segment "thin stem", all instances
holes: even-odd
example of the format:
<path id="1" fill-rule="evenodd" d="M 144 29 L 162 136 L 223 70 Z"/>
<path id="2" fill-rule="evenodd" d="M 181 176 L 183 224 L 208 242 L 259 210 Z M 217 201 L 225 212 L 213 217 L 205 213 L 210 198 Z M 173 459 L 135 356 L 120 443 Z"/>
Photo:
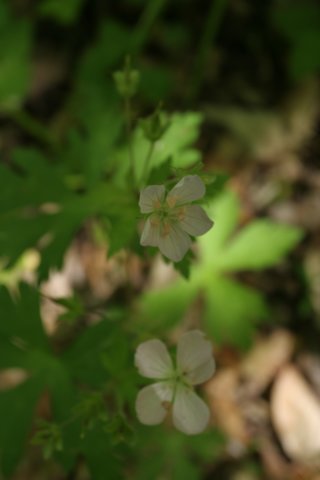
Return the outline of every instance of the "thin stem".
<path id="1" fill-rule="evenodd" d="M 135 179 L 135 170 L 134 166 L 135 164 L 134 159 L 134 155 L 132 137 L 132 117 L 131 100 L 129 97 L 125 97 L 124 102 L 125 119 L 126 125 L 126 131 L 128 146 L 129 160 L 130 164 L 129 171 L 129 178 L 134 179 Z"/>
<path id="2" fill-rule="evenodd" d="M 151 141 L 149 145 L 149 147 L 144 164 L 144 167 L 142 177 L 142 182 L 146 182 L 147 178 L 148 171 L 150 163 L 150 162 L 154 149 L 156 141 Z"/>
<path id="3" fill-rule="evenodd" d="M 207 21 L 200 41 L 194 69 L 194 78 L 192 87 L 191 96 L 194 98 L 198 92 L 202 82 L 208 55 L 210 53 L 210 49 L 218 33 L 220 25 L 221 25 L 226 8 L 228 4 L 228 0 L 216 0 L 212 2 L 207 18 Z"/>

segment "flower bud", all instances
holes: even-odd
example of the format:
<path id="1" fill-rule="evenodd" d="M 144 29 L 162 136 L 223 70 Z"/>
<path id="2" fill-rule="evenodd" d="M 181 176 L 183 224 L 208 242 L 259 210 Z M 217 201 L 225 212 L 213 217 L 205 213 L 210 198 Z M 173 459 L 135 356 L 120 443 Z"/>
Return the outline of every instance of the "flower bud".
<path id="1" fill-rule="evenodd" d="M 140 79 L 140 74 L 138 70 L 131 68 L 131 64 L 129 56 L 127 57 L 124 66 L 122 70 L 114 72 L 113 76 L 116 86 L 118 92 L 121 97 L 126 98 L 131 98 L 136 94 L 138 87 Z"/>

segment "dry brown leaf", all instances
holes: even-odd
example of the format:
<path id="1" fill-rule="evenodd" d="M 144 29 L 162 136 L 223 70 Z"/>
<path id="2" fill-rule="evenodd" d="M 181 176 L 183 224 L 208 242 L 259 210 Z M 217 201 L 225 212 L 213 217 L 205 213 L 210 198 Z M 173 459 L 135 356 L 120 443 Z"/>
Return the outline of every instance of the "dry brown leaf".
<path id="1" fill-rule="evenodd" d="M 20 368 L 6 368 L 8 369 L 1 370 L 0 373 L 0 391 L 2 391 L 17 387 L 17 386 L 25 381 L 29 376 L 29 374 L 24 370 Z"/>
<path id="2" fill-rule="evenodd" d="M 206 385 L 206 391 L 216 424 L 232 439 L 237 441 L 245 445 L 249 442 L 249 434 L 247 428 L 246 422 L 241 411 L 236 397 L 238 386 L 238 373 L 236 369 L 232 368 L 227 368 L 216 374 Z"/>
<path id="3" fill-rule="evenodd" d="M 279 437 L 281 443 L 288 456 L 297 461 L 302 463 L 311 464 L 319 462 L 320 458 L 320 401 L 299 372 L 293 365 L 287 365 L 278 376 L 273 386 L 271 398 L 271 415 L 274 427 Z"/>
<path id="4" fill-rule="evenodd" d="M 293 352 L 295 343 L 294 338 L 287 330 L 277 330 L 271 334 L 268 338 L 260 340 L 256 344 L 246 357 L 242 363 L 240 370 L 241 375 L 244 380 L 244 388 L 247 395 L 258 395 L 270 384 L 277 372 L 290 358 Z"/>

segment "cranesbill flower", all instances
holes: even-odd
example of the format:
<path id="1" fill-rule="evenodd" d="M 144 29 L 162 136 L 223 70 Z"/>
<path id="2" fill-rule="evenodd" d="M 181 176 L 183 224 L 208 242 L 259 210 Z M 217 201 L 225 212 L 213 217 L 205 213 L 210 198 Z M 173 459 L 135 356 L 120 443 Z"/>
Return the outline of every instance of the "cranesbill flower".
<path id="1" fill-rule="evenodd" d="M 192 242 L 190 236 L 196 236 L 203 235 L 212 227 L 213 223 L 209 218 L 201 206 L 190 203 L 203 197 L 205 193 L 205 185 L 199 176 L 195 175 L 189 175 L 181 179 L 166 195 L 165 185 L 154 185 L 146 187 L 140 194 L 139 206 L 142 213 L 150 214 L 146 221 L 142 234 L 140 242 L 142 246 L 153 246 L 158 247 L 163 255 L 175 262 L 181 261 L 187 251 L 190 247 Z"/>
<path id="2" fill-rule="evenodd" d="M 208 424 L 210 416 L 209 409 L 205 403 L 194 391 L 193 386 L 200 384 L 210 379 L 215 369 L 211 343 L 205 338 L 204 333 L 198 330 L 193 330 L 182 335 L 178 343 L 176 365 L 174 365 L 165 344 L 158 339 L 152 339 L 139 345 L 135 355 L 135 364 L 142 376 L 155 379 L 158 381 L 141 389 L 136 400 L 136 411 L 139 421 L 146 425 L 156 425 L 161 423 L 167 415 L 168 411 L 172 410 L 173 425 L 179 430 L 190 435 L 201 433 Z"/>

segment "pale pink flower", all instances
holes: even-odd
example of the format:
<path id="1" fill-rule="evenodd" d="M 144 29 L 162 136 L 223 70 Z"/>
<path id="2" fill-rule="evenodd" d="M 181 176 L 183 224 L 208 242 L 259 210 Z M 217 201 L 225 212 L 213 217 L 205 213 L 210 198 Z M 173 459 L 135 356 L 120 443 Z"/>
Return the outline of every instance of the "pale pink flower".
<path id="1" fill-rule="evenodd" d="M 203 235 L 214 225 L 201 206 L 190 203 L 203 197 L 205 193 L 205 185 L 199 176 L 195 175 L 189 175 L 181 179 L 166 195 L 165 185 L 154 185 L 146 187 L 140 194 L 139 205 L 142 213 L 150 214 L 146 221 L 140 241 L 141 245 L 158 247 L 163 255 L 175 262 L 179 262 L 184 256 L 191 245 L 192 241 L 189 235 L 196 236 Z"/>
<path id="2" fill-rule="evenodd" d="M 194 391 L 193 386 L 203 383 L 210 379 L 215 369 L 211 342 L 205 338 L 204 333 L 198 330 L 193 330 L 182 335 L 177 346 L 177 358 L 176 365 L 174 365 L 165 344 L 156 338 L 140 344 L 136 351 L 135 358 L 135 364 L 141 375 L 157 380 L 157 382 L 143 388 L 138 394 L 136 401 L 136 410 L 139 421 L 146 425 L 157 425 L 163 421 L 172 407 L 172 416 L 174 426 L 183 433 L 191 435 L 200 433 L 207 427 L 210 417 L 210 412 L 208 406 Z"/>

